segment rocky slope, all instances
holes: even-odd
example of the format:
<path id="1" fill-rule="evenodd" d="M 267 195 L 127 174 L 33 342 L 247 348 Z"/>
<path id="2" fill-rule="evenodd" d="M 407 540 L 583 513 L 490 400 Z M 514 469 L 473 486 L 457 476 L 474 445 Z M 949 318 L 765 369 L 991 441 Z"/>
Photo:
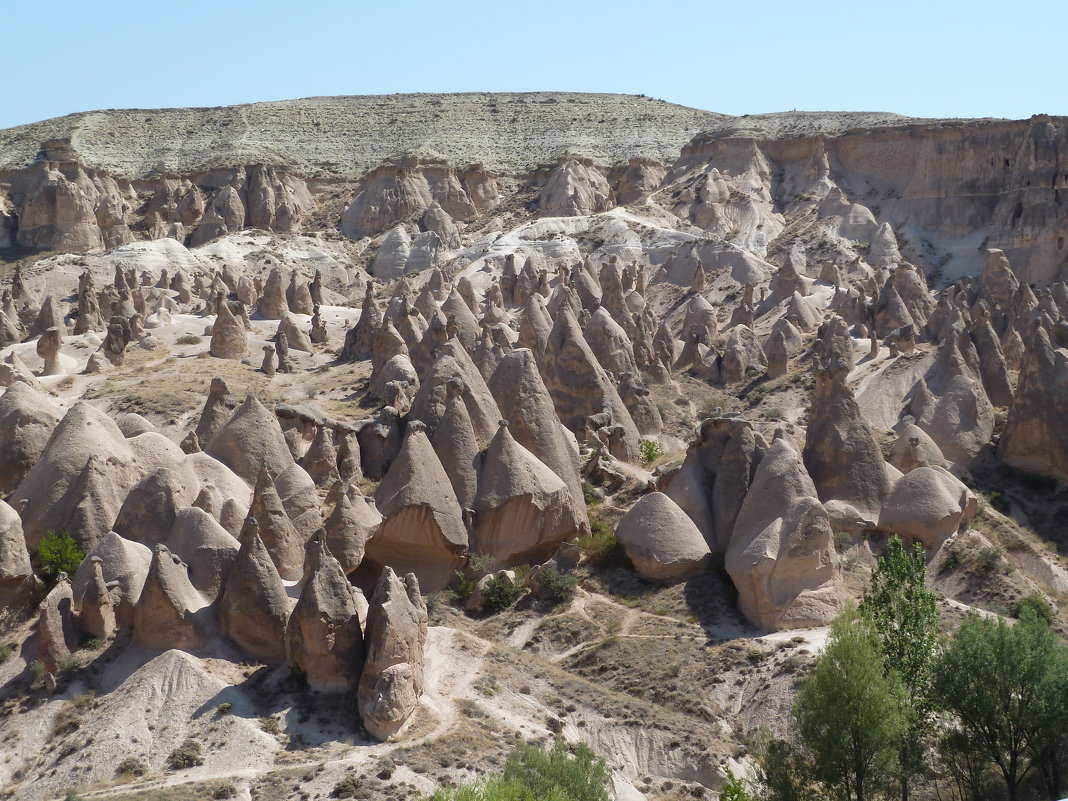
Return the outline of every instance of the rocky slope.
<path id="1" fill-rule="evenodd" d="M 145 112 L 162 130 L 149 137 L 131 112 L 101 112 L 9 131 L 2 180 L 12 249 L 0 296 L 0 624 L 11 649 L 0 663 L 0 783 L 9 797 L 180 798 L 233 793 L 242 798 L 409 797 L 498 764 L 510 741 L 558 734 L 589 743 L 614 767 L 615 797 L 630 801 L 714 797 L 728 765 L 745 772 L 748 741 L 762 726 L 781 729 L 794 689 L 837 611 L 859 592 L 890 533 L 924 544 L 947 628 L 969 607 L 1007 616 L 1021 597 L 1039 593 L 1055 607 L 1063 631 L 1068 593 L 1062 522 L 1068 511 L 1068 448 L 1057 389 L 1068 380 L 1068 287 L 1063 279 L 1063 121 L 911 121 L 887 115 L 778 114 L 734 120 L 639 98 L 574 94 L 322 99 L 233 109 Z M 53 531 L 68 531 L 88 557 L 72 575 L 45 582 L 39 543 Z M 249 119 L 247 138 L 221 132 L 210 147 L 175 123 L 208 118 L 218 131 Z M 330 151 L 330 169 L 308 161 Z"/>

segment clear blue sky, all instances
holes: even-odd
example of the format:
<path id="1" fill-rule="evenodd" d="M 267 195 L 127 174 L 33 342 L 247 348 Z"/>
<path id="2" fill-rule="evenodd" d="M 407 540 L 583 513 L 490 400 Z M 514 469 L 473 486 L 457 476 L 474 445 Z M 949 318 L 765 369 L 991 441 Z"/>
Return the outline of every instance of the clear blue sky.
<path id="1" fill-rule="evenodd" d="M 554 90 L 639 93 L 678 103 L 731 114 L 790 110 L 883 110 L 918 116 L 993 116 L 1018 118 L 1037 113 L 1068 114 L 1064 38 L 1068 25 L 1068 0 L 888 0 L 794 0 L 698 0 L 647 2 L 446 2 L 412 2 L 188 0 L 172 3 L 120 0 L 7 0 L 3 5 L 5 78 L 0 107 L 0 128 L 79 111 L 130 107 L 207 106 L 324 95 L 414 92 Z"/>

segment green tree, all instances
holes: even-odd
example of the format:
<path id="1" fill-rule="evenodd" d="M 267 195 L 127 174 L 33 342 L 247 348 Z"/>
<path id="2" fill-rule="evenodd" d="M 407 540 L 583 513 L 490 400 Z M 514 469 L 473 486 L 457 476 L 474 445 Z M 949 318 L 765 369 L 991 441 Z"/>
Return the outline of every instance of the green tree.
<path id="1" fill-rule="evenodd" d="M 1046 705 L 1048 714 L 1043 715 L 1042 727 L 1035 744 L 1037 766 L 1049 798 L 1053 801 L 1063 798 L 1068 787 L 1068 648 L 1059 644 L 1055 657 L 1049 667 L 1042 692 Z M 1036 617 L 1043 621 L 1047 620 L 1037 612 Z"/>
<path id="2" fill-rule="evenodd" d="M 1031 609 L 1024 609 L 1018 623 L 1011 626 L 1001 619 L 993 620 L 970 613 L 936 664 L 934 676 L 934 697 L 945 710 L 954 716 L 957 729 L 985 760 L 996 767 L 1003 779 L 1009 801 L 1017 801 L 1022 783 L 1035 769 L 1048 762 L 1050 752 L 1057 749 L 1049 743 L 1050 732 L 1063 712 L 1064 697 L 1059 695 L 1058 665 L 1065 656 L 1053 633 Z"/>
<path id="3" fill-rule="evenodd" d="M 751 797 L 747 791 L 742 780 L 735 776 L 729 765 L 725 770 L 727 780 L 719 797 L 719 801 L 751 801 Z"/>
<path id="4" fill-rule="evenodd" d="M 585 745 L 581 744 L 570 747 L 563 739 L 557 739 L 549 749 L 526 744 L 517 747 L 508 758 L 502 777 L 507 781 L 519 782 L 535 791 L 535 798 L 554 798 L 553 793 L 562 792 L 561 798 L 571 801 L 609 801 L 608 786 L 610 776 L 606 764 Z"/>
<path id="5" fill-rule="evenodd" d="M 549 747 L 522 745 L 516 748 L 509 757 L 502 774 L 483 778 L 457 787 L 439 789 L 431 796 L 430 801 L 609 801 L 608 787 L 609 773 L 605 763 L 584 745 L 570 746 L 558 739 Z"/>
<path id="6" fill-rule="evenodd" d="M 41 568 L 42 577 L 49 586 L 53 586 L 61 573 L 66 573 L 72 577 L 86 556 L 78 546 L 75 540 L 66 532 L 59 532 L 49 531 L 41 541 L 38 551 L 38 558 Z"/>
<path id="7" fill-rule="evenodd" d="M 902 709 L 902 689 L 895 673 L 886 671 L 879 644 L 869 625 L 851 604 L 833 623 L 826 648 L 817 661 L 812 673 L 804 680 L 793 709 L 801 739 L 812 755 L 815 775 L 830 789 L 850 801 L 865 801 L 895 771 L 897 746 L 908 725 Z"/>
<path id="8" fill-rule="evenodd" d="M 894 535 L 889 539 L 885 553 L 879 560 L 861 604 L 861 612 L 876 634 L 883 657 L 886 672 L 895 672 L 902 682 L 907 725 L 898 747 L 898 777 L 903 801 L 908 801 L 910 778 L 922 771 L 923 763 L 920 736 L 928 727 L 931 715 L 931 687 L 939 627 L 936 595 L 926 587 L 926 555 L 922 544 L 916 543 L 911 552 L 906 550 L 900 536 Z"/>
<path id="9" fill-rule="evenodd" d="M 754 750 L 756 798 L 760 801 L 810 801 L 813 797 L 811 777 L 813 773 L 812 766 L 803 750 L 794 743 L 765 735 L 759 736 Z"/>

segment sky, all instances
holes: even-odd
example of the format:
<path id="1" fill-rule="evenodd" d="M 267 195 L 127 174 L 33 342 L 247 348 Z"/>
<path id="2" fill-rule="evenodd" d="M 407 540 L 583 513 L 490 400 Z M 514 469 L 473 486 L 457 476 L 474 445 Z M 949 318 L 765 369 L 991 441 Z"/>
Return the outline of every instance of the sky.
<path id="1" fill-rule="evenodd" d="M 1028 117 L 1035 113 L 1068 114 L 1067 70 L 1062 41 L 1068 22 L 1068 0 L 891 0 L 879 4 L 870 0 L 696 0 L 632 2 L 532 0 L 528 2 L 362 2 L 358 0 L 226 0 L 147 3 L 142 0 L 2 0 L 6 78 L 0 102 L 0 128 L 93 109 L 213 106 L 324 95 L 481 91 L 575 91 L 643 94 L 676 103 L 734 115 L 799 109 L 889 111 L 917 117 Z"/>

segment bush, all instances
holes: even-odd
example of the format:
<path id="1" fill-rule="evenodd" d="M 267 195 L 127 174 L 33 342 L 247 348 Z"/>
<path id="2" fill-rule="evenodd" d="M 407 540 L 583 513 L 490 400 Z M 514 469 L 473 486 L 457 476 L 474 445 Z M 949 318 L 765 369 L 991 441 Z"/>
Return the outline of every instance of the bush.
<path id="1" fill-rule="evenodd" d="M 584 501 L 587 507 L 591 508 L 599 504 L 600 502 L 596 496 L 596 491 L 592 484 L 588 481 L 584 480 L 581 485 Z"/>
<path id="2" fill-rule="evenodd" d="M 1033 613 L 1036 618 L 1044 622 L 1048 627 L 1052 624 L 1055 616 L 1053 609 L 1047 600 L 1039 593 L 1033 593 L 1017 600 L 1013 605 L 1011 611 L 1013 617 L 1019 619 L 1029 610 Z"/>
<path id="3" fill-rule="evenodd" d="M 942 572 L 951 572 L 961 567 L 962 563 L 962 558 L 959 550 L 953 548 L 947 555 L 942 566 Z"/>
<path id="4" fill-rule="evenodd" d="M 589 748 L 581 744 L 570 748 L 563 740 L 557 740 L 550 748 L 528 745 L 519 746 L 508 758 L 503 775 L 494 776 L 455 787 L 438 789 L 433 795 L 430 801 L 609 801 L 608 786 L 609 774 L 604 762 L 596 757 Z"/>
<path id="5" fill-rule="evenodd" d="M 611 568 L 618 567 L 632 570 L 633 565 L 615 534 L 613 528 L 594 514 L 590 514 L 590 534 L 579 539 L 578 544 L 582 551 L 587 555 L 594 566 L 600 568 Z"/>
<path id="6" fill-rule="evenodd" d="M 225 783 L 215 787 L 211 793 L 211 798 L 219 801 L 236 797 L 237 793 L 237 789 L 235 785 L 229 783 Z"/>
<path id="7" fill-rule="evenodd" d="M 492 559 L 485 555 L 474 553 L 469 555 L 467 564 L 464 571 L 455 571 L 451 591 L 454 598 L 461 606 L 469 599 L 474 592 L 478 581 L 490 572 L 492 564 Z"/>
<path id="8" fill-rule="evenodd" d="M 10 657 L 12 652 L 11 645 L 0 645 L 0 664 L 5 663 Z"/>
<path id="9" fill-rule="evenodd" d="M 168 762 L 171 768 L 175 770 L 187 769 L 196 766 L 202 765 L 203 761 L 200 746 L 197 742 L 187 739 L 176 749 L 169 755 Z"/>
<path id="10" fill-rule="evenodd" d="M 217 713 L 219 716 L 226 715 L 230 713 L 232 709 L 233 704 L 229 702 L 225 702 L 220 704 L 217 708 Z"/>
<path id="11" fill-rule="evenodd" d="M 49 587 L 54 586 L 58 580 L 60 573 L 65 573 L 72 577 L 86 556 L 78 546 L 75 540 L 66 532 L 59 532 L 49 531 L 42 540 L 39 547 L 37 556 L 41 566 L 41 576 Z"/>
<path id="12" fill-rule="evenodd" d="M 143 775 L 147 772 L 147 768 L 142 761 L 134 757 L 127 757 L 119 764 L 116 771 L 118 775 L 138 777 Z"/>
<path id="13" fill-rule="evenodd" d="M 509 578 L 501 576 L 494 576 L 487 584 L 482 592 L 483 600 L 479 611 L 484 615 L 492 615 L 503 611 L 516 602 L 523 593 L 523 589 L 519 582 L 513 582 Z"/>
<path id="14" fill-rule="evenodd" d="M 660 443 L 654 440 L 648 439 L 644 439 L 640 442 L 639 449 L 642 464 L 649 464 L 655 461 L 663 455 L 664 451 Z"/>
<path id="15" fill-rule="evenodd" d="M 176 339 L 176 344 L 181 345 L 196 345 L 200 344 L 202 340 L 200 336 L 187 334 L 181 336 Z"/>
<path id="16" fill-rule="evenodd" d="M 570 601 L 574 594 L 577 582 L 573 575 L 559 570 L 555 565 L 550 564 L 545 567 L 542 577 L 542 590 L 539 597 L 551 607 Z"/>
<path id="17" fill-rule="evenodd" d="M 73 789 L 68 789 L 64 796 L 64 801 L 83 801 L 82 797 Z"/>

